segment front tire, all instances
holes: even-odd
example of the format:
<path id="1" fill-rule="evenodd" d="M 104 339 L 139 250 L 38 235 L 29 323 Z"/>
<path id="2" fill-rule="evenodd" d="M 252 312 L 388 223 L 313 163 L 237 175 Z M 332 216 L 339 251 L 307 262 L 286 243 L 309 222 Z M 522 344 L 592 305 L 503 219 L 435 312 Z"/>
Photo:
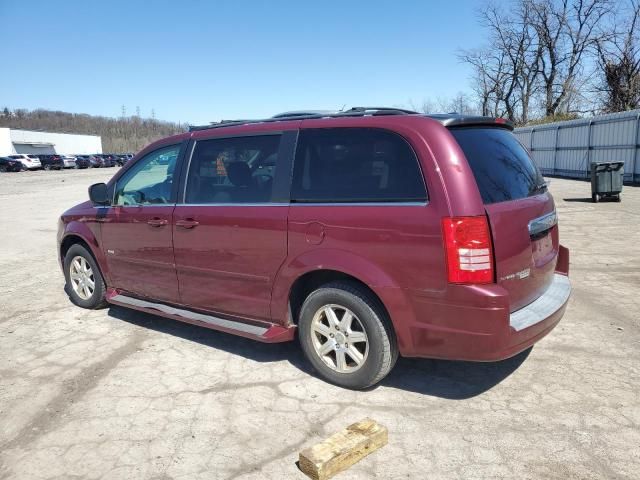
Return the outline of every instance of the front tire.
<path id="1" fill-rule="evenodd" d="M 306 357 L 322 378 L 334 384 L 351 389 L 364 389 L 381 381 L 392 369 L 398 356 L 398 352 L 394 333 L 386 313 L 378 300 L 368 291 L 355 283 L 339 281 L 324 285 L 311 293 L 302 305 L 299 317 L 299 339 Z"/>
<path id="2" fill-rule="evenodd" d="M 83 246 L 79 244 L 75 244 L 70 247 L 65 256 L 64 263 L 64 271 L 66 282 L 66 289 L 73 303 L 83 308 L 90 309 L 97 309 L 106 306 L 106 287 L 100 271 L 91 253 Z"/>

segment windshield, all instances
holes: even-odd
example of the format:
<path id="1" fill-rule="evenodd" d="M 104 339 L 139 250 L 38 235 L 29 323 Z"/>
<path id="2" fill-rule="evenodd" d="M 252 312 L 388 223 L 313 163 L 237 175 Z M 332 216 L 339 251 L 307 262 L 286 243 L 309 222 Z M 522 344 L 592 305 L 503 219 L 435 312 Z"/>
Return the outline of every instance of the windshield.
<path id="1" fill-rule="evenodd" d="M 488 204 L 520 199 L 539 194 L 546 190 L 545 182 L 539 170 L 530 157 L 528 153 L 511 132 L 505 129 L 492 127 L 487 128 L 470 127 L 466 128 L 451 128 L 450 131 L 462 149 L 472 170 L 484 203 Z"/>

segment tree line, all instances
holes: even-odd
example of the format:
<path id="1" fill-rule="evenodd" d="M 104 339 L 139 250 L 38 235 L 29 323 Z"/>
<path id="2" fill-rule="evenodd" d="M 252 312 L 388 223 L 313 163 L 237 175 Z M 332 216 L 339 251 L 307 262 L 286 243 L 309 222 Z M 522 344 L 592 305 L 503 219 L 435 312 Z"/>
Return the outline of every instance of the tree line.
<path id="1" fill-rule="evenodd" d="M 484 46 L 477 48 L 459 51 L 459 59 L 472 67 L 472 94 L 460 93 L 452 99 L 427 100 L 418 108 L 428 113 L 440 110 L 508 118 L 519 125 L 574 118 L 587 114 L 609 113 L 640 108 L 640 0 L 510 0 L 485 4 L 478 12 L 478 18 L 487 35 Z"/>
<path id="2" fill-rule="evenodd" d="M 34 130 L 62 133 L 97 135 L 101 136 L 103 152 L 113 153 L 136 152 L 148 144 L 161 138 L 183 132 L 189 127 L 185 124 L 162 121 L 152 118 L 142 118 L 138 115 L 115 118 L 40 109 L 33 110 L 19 109 L 11 110 L 6 107 L 0 113 L 0 127 L 8 127 L 17 129 Z"/>

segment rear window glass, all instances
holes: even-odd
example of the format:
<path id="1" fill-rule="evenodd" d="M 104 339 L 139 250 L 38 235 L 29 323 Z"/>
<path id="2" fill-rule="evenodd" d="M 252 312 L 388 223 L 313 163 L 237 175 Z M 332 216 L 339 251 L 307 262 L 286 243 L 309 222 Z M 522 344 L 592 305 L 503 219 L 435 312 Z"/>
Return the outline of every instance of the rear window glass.
<path id="1" fill-rule="evenodd" d="M 272 202 L 273 185 L 276 172 L 278 152 L 280 143 L 280 135 L 263 135 L 242 137 L 210 139 L 197 141 L 189 167 L 185 203 L 200 204 L 217 204 L 266 203 Z"/>
<path id="2" fill-rule="evenodd" d="M 525 198 L 542 192 L 546 190 L 545 182 L 540 172 L 531 159 L 528 153 L 511 132 L 500 128 L 471 128 L 452 128 L 450 131 L 462 149 L 472 170 L 484 203 L 488 204 Z"/>
<path id="3" fill-rule="evenodd" d="M 405 140 L 397 134 L 379 129 L 351 128 L 336 128 L 332 129 L 311 129 L 301 131 L 295 158 L 292 191 L 292 202 L 323 203 L 400 202 L 407 201 L 425 201 L 427 197 L 423 178 L 414 152 Z"/>

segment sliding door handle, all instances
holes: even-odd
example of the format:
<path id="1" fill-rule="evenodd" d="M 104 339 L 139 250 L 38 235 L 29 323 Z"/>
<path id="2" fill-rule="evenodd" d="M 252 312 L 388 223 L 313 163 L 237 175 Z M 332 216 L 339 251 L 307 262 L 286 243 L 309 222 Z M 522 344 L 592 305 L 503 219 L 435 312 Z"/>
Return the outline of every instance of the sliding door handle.
<path id="1" fill-rule="evenodd" d="M 177 227 L 181 227 L 186 229 L 190 229 L 195 227 L 199 225 L 199 222 L 193 219 L 189 218 L 190 219 L 178 220 L 174 223 Z"/>
<path id="2" fill-rule="evenodd" d="M 150 226 L 154 227 L 158 227 L 167 225 L 168 224 L 168 220 L 166 219 L 162 219 L 158 217 L 154 217 L 154 218 L 148 220 L 147 222 Z"/>

